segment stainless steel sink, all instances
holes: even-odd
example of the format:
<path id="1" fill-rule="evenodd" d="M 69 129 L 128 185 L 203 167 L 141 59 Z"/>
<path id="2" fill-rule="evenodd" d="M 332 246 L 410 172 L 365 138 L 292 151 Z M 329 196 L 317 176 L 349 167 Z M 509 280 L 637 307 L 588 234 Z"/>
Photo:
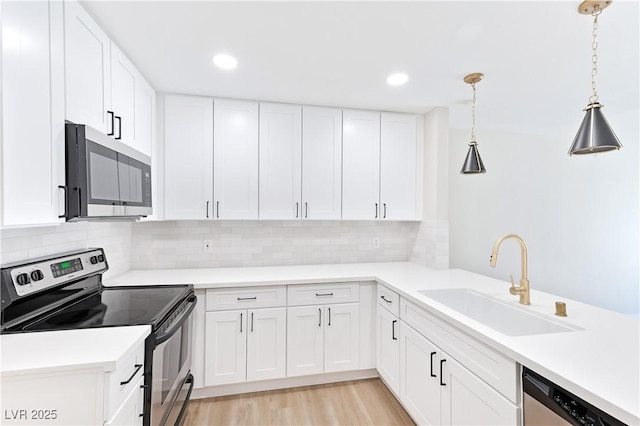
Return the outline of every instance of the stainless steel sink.
<path id="1" fill-rule="evenodd" d="M 519 336 L 567 332 L 571 332 L 584 329 L 571 325 L 562 323 L 556 320 L 520 307 L 514 306 L 465 288 L 445 290 L 421 290 L 420 293 L 435 301 L 452 309 L 503 334 L 510 336 Z"/>

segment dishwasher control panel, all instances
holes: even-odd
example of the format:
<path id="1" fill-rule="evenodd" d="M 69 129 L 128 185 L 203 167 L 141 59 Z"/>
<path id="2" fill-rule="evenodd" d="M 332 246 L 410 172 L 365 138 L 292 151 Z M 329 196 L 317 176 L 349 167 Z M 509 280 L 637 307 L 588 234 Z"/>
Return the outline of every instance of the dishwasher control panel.
<path id="1" fill-rule="evenodd" d="M 628 426 L 622 422 L 538 374 L 523 366 L 522 382 L 525 396 L 524 411 L 524 426 L 544 426 L 550 424 L 570 424 L 576 426 Z M 547 408 L 543 411 L 532 406 L 528 406 L 531 398 Z"/>

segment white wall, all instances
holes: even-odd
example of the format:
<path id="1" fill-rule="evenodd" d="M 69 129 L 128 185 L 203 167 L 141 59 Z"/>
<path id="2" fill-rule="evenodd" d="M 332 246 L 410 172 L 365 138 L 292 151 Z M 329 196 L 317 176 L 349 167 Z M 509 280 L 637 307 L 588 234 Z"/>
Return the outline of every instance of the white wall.
<path id="1" fill-rule="evenodd" d="M 575 121 L 575 127 L 540 136 L 477 131 L 480 153 L 487 169 L 486 175 L 464 176 L 459 174 L 469 139 L 469 131 L 451 131 L 449 171 L 450 199 L 450 267 L 465 269 L 505 280 L 512 274 L 517 281 L 520 275 L 519 249 L 514 241 L 506 241 L 501 248 L 497 268 L 489 268 L 489 258 L 494 241 L 503 234 L 513 232 L 524 238 L 529 247 L 529 274 L 532 288 L 585 302 L 626 313 L 639 313 L 639 217 L 639 110 L 610 117 L 606 108 L 604 112 L 624 147 L 618 152 L 610 152 L 595 156 L 568 157 L 567 153 L 581 120 Z"/>
<path id="2" fill-rule="evenodd" d="M 413 247 L 419 222 L 335 221 L 167 221 L 138 223 L 133 226 L 131 260 L 133 269 L 222 267 L 366 262 L 385 261 L 406 261 Z M 213 252 L 204 254 L 202 247 L 204 238 L 213 240 Z M 373 249 L 373 237 L 380 237 L 380 248 Z"/>
<path id="3" fill-rule="evenodd" d="M 132 224 L 120 222 L 109 223 L 103 222 L 80 222 L 76 223 L 66 223 L 56 226 L 16 229 L 1 229 L 0 234 L 0 265 L 59 253 L 67 251 L 92 247 L 104 247 L 110 270 L 104 276 L 114 276 L 130 269 L 131 230 Z"/>

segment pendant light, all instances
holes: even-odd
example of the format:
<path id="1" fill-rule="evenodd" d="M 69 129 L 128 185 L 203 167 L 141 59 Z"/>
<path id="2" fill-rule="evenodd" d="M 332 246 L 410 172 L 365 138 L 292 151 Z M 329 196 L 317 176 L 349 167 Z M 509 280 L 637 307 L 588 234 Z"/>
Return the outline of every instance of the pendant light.
<path id="1" fill-rule="evenodd" d="M 586 0 L 579 5 L 578 10 L 580 14 L 589 14 L 593 16 L 592 49 L 592 67 L 591 78 L 592 94 L 589 99 L 589 103 L 584 110 L 586 112 L 585 116 L 569 151 L 569 155 L 595 154 L 613 150 L 618 150 L 623 147 L 606 120 L 601 110 L 605 106 L 598 102 L 598 96 L 596 87 L 597 65 L 597 51 L 598 43 L 597 39 L 598 17 L 605 8 L 610 5 L 611 0 L 600 1 L 598 0 Z"/>
<path id="2" fill-rule="evenodd" d="M 478 151 L 477 143 L 475 139 L 475 120 L 476 98 L 476 91 L 475 84 L 481 81 L 483 77 L 483 73 L 473 73 L 464 77 L 464 82 L 471 85 L 473 89 L 472 120 L 471 137 L 471 141 L 469 144 L 469 149 L 460 173 L 463 174 L 482 174 L 486 172 L 484 165 Z"/>

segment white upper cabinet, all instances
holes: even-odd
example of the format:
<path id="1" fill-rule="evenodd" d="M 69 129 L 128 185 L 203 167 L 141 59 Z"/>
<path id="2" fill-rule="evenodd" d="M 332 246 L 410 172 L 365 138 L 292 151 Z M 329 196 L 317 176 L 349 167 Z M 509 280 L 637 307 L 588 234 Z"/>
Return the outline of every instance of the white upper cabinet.
<path id="1" fill-rule="evenodd" d="M 172 95 L 166 95 L 164 101 L 164 153 L 165 157 L 164 176 L 165 219 L 171 220 L 180 219 L 202 219 L 211 218 L 213 210 L 213 100 L 209 98 Z"/>
<path id="2" fill-rule="evenodd" d="M 152 87 L 144 79 L 138 79 L 136 84 L 135 105 L 135 137 L 132 146 L 136 149 L 152 157 L 152 152 L 153 142 L 155 138 L 156 94 Z"/>
<path id="3" fill-rule="evenodd" d="M 419 148 L 418 119 L 417 115 L 344 110 L 343 141 L 342 219 L 351 220 L 415 220 L 419 217 L 417 213 L 418 199 L 418 180 L 417 175 L 419 156 Z"/>
<path id="4" fill-rule="evenodd" d="M 302 136 L 301 132 L 302 118 L 302 110 L 301 106 L 264 103 L 260 103 L 259 136 L 259 159 L 259 204 L 260 219 L 295 219 L 300 217 L 301 195 L 301 152 Z"/>
<path id="5" fill-rule="evenodd" d="M 302 218 L 307 219 L 340 220 L 341 216 L 342 153 L 342 110 L 333 108 L 303 107 L 302 142 L 302 205 L 301 214 Z"/>
<path id="6" fill-rule="evenodd" d="M 0 175 L 2 226 L 19 226 L 57 223 L 63 211 L 63 192 L 57 185 L 64 185 L 64 58 L 63 9 L 61 3 L 55 1 L 27 2 L 2 2 L 2 117 Z"/>
<path id="7" fill-rule="evenodd" d="M 258 150 L 258 103 L 254 102 L 215 99 L 214 104 L 214 170 L 215 219 L 258 219 Z"/>
<path id="8" fill-rule="evenodd" d="M 417 185 L 416 174 L 418 153 L 417 132 L 417 116 L 404 114 L 382 113 L 380 127 L 381 131 L 380 156 L 380 202 L 382 206 L 382 219 L 393 220 L 416 220 Z"/>
<path id="9" fill-rule="evenodd" d="M 119 139 L 128 144 L 132 144 L 135 140 L 135 116 L 136 94 L 136 78 L 137 71 L 127 58 L 117 47 L 114 43 L 111 43 L 111 104 L 114 116 L 114 130 L 115 138 Z M 112 125 L 109 123 L 109 129 Z"/>
<path id="10" fill-rule="evenodd" d="M 371 220 L 380 218 L 379 192 L 380 184 L 380 112 L 343 110 L 343 155 L 342 178 L 342 219 L 349 220 Z"/>
<path id="11" fill-rule="evenodd" d="M 155 117 L 153 109 L 155 93 L 132 63 L 108 37 L 88 14 L 75 0 L 64 1 L 65 18 L 66 118 L 70 121 L 91 126 L 119 140 L 148 155 L 152 152 L 152 129 L 155 125 Z"/>
<path id="12" fill-rule="evenodd" d="M 107 112 L 111 107 L 111 100 L 110 51 L 111 41 L 84 9 L 75 1 L 64 1 L 65 60 L 66 100 L 66 119 L 76 123 L 86 124 L 106 133 L 112 133 L 111 118 Z"/>

